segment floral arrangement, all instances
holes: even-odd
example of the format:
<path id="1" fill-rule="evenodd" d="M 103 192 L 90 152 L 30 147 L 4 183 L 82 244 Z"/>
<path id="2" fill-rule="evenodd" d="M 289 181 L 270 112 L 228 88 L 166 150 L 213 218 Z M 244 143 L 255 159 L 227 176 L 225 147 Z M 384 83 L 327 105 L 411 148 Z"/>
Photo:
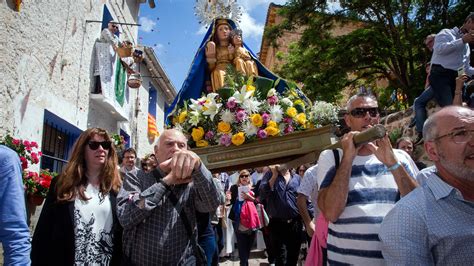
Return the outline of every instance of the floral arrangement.
<path id="1" fill-rule="evenodd" d="M 39 164 L 39 159 L 42 155 L 41 151 L 37 151 L 38 147 L 39 147 L 37 143 L 33 141 L 23 140 L 14 138 L 8 134 L 0 140 L 0 144 L 7 146 L 13 150 L 19 155 L 22 167 L 23 170 L 27 169 L 30 165 Z"/>
<path id="2" fill-rule="evenodd" d="M 124 150 L 127 142 L 125 141 L 124 137 L 118 134 L 115 134 L 111 136 L 114 145 L 118 151 Z"/>
<path id="3" fill-rule="evenodd" d="M 28 194 L 36 195 L 40 196 L 44 198 L 46 197 L 50 187 L 53 178 L 55 178 L 58 174 L 54 172 L 50 172 L 49 169 L 44 170 L 40 170 L 39 175 L 37 172 L 29 171 L 27 170 L 23 172 L 23 182 L 26 190 Z"/>
<path id="4" fill-rule="evenodd" d="M 52 180 L 58 174 L 47 170 L 40 170 L 40 173 L 27 169 L 32 165 L 39 164 L 39 159 L 42 155 L 41 151 L 36 150 L 40 147 L 36 142 L 14 138 L 8 134 L 0 139 L 0 144 L 4 145 L 10 148 L 15 151 L 18 155 L 20 159 L 23 172 L 23 182 L 25 190 L 28 194 L 38 195 L 42 197 L 46 197 Z"/>
<path id="5" fill-rule="evenodd" d="M 289 134 L 295 131 L 300 131 L 329 124 L 334 121 L 333 114 L 337 121 L 337 111 L 335 107 L 329 108 L 331 104 L 324 105 L 325 115 L 315 116 L 320 111 L 312 108 L 311 104 L 302 99 L 295 89 L 288 88 L 282 95 L 272 88 L 264 95 L 254 87 L 250 81 L 238 90 L 233 90 L 232 96 L 227 98 L 221 93 L 222 89 L 215 93 L 210 93 L 198 99 L 193 99 L 185 102 L 183 107 L 177 110 L 172 120 L 172 126 L 190 135 L 189 142 L 190 147 L 205 147 L 211 145 L 220 145 L 227 146 L 234 145 L 238 146 L 251 141 Z M 329 114 L 330 118 L 326 118 Z"/>
<path id="6" fill-rule="evenodd" d="M 339 108 L 333 104 L 322 101 L 316 101 L 313 105 L 311 109 L 310 115 L 311 121 L 315 126 L 316 127 L 320 127 L 324 125 L 333 124 L 337 124 L 338 122 L 338 118 Z"/>

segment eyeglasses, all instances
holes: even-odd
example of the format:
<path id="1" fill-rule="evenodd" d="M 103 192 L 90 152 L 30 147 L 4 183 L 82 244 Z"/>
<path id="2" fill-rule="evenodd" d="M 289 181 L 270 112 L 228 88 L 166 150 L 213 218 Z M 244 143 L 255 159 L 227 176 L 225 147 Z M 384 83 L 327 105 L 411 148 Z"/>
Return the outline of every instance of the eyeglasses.
<path id="1" fill-rule="evenodd" d="M 118 28 L 118 25 L 112 25 L 113 28 Z"/>
<path id="2" fill-rule="evenodd" d="M 461 130 L 457 130 L 435 138 L 432 140 L 437 140 L 447 136 L 449 136 L 454 143 L 459 144 L 463 144 L 468 142 L 471 141 L 472 138 L 474 134 L 474 130 L 470 130 L 462 129 Z"/>
<path id="3" fill-rule="evenodd" d="M 247 178 L 250 176 L 246 174 L 243 174 L 238 177 L 240 178 Z"/>
<path id="4" fill-rule="evenodd" d="M 378 108 L 374 107 L 376 108 L 356 108 L 354 109 L 349 112 L 352 116 L 357 118 L 361 118 L 365 117 L 367 112 L 369 112 L 369 114 L 371 117 L 375 117 L 380 114 Z"/>
<path id="5" fill-rule="evenodd" d="M 100 147 L 98 146 L 102 146 L 103 149 L 108 150 L 111 148 L 111 141 L 104 141 L 100 142 L 94 141 L 89 141 L 88 145 L 91 150 L 96 150 Z"/>

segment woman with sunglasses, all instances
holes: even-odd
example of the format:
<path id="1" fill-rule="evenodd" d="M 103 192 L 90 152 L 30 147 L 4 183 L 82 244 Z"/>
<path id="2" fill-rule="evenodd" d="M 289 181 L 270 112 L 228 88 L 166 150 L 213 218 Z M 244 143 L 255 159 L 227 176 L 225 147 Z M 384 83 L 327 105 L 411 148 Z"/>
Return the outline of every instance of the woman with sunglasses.
<path id="1" fill-rule="evenodd" d="M 251 248 L 255 239 L 256 235 L 256 231 L 252 230 L 247 231 L 243 232 L 239 229 L 241 209 L 245 201 L 251 201 L 252 203 L 256 200 L 251 190 L 252 188 L 252 184 L 249 171 L 245 169 L 239 172 L 239 177 L 236 184 L 231 186 L 230 190 L 231 196 L 230 202 L 232 205 L 230 212 L 229 217 L 233 222 L 234 232 L 236 236 L 238 249 L 239 253 L 240 265 L 248 265 L 248 261 L 250 254 Z"/>
<path id="2" fill-rule="evenodd" d="M 33 238 L 31 255 L 32 265 L 119 265 L 121 260 L 121 243 L 122 229 L 116 217 L 116 196 L 121 184 L 117 163 L 117 155 L 107 131 L 99 128 L 90 128 L 81 134 L 75 144 L 69 161 L 61 175 L 54 179 L 39 218 Z"/>

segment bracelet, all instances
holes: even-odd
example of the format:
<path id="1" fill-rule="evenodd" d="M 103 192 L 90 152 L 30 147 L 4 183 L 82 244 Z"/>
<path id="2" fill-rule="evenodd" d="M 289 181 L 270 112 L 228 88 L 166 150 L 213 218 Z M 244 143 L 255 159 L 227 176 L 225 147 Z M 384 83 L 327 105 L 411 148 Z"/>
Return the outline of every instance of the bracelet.
<path id="1" fill-rule="evenodd" d="M 400 162 L 397 161 L 395 164 L 387 168 L 386 171 L 392 171 L 397 169 L 401 166 Z"/>

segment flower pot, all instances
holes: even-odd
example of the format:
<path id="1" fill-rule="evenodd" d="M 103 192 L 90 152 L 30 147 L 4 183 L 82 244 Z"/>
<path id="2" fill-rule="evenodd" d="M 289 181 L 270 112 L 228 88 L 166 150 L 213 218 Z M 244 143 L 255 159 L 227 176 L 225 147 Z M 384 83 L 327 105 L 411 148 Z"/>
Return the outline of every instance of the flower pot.
<path id="1" fill-rule="evenodd" d="M 33 194 L 28 194 L 28 202 L 31 204 L 35 206 L 39 206 L 43 204 L 44 199 L 45 198 L 39 195 Z"/>
<path id="2" fill-rule="evenodd" d="M 117 50 L 117 54 L 118 54 L 120 58 L 130 57 L 132 54 L 132 47 L 118 47 Z"/>
<path id="3" fill-rule="evenodd" d="M 127 84 L 130 88 L 134 88 L 135 89 L 140 87 L 142 82 L 141 75 L 139 74 L 131 74 L 128 79 Z"/>
<path id="4" fill-rule="evenodd" d="M 320 152 L 328 146 L 332 144 L 332 139 L 336 137 L 333 133 L 334 129 L 331 125 L 320 128 L 291 133 L 287 135 L 275 137 L 271 137 L 237 146 L 229 146 L 227 147 L 218 145 L 193 149 L 194 152 L 199 155 L 202 161 L 211 172 L 215 173 L 266 166 L 276 164 L 285 163 L 310 153 L 315 152 Z"/>

